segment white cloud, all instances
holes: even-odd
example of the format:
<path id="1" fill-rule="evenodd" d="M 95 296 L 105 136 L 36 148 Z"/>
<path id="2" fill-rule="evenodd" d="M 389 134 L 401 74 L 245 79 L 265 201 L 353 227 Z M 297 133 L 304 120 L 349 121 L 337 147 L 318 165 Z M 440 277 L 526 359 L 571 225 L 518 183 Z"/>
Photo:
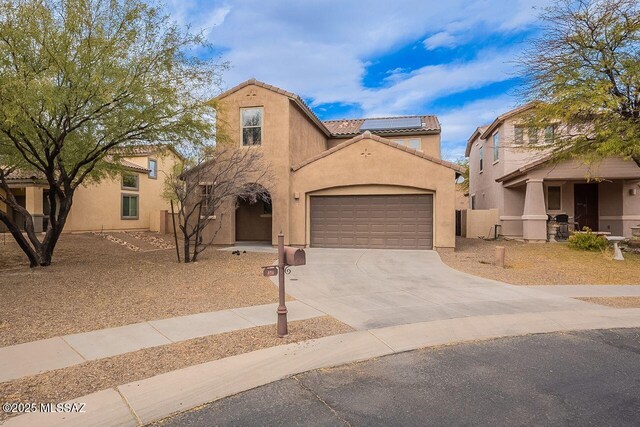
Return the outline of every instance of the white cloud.
<path id="1" fill-rule="evenodd" d="M 441 47 L 453 47 L 458 43 L 458 38 L 446 31 L 442 31 L 431 36 L 424 40 L 423 43 L 427 50 L 432 50 Z"/>
<path id="2" fill-rule="evenodd" d="M 481 99 L 467 104 L 462 107 L 443 113 L 438 116 L 442 127 L 442 155 L 450 160 L 454 160 L 458 158 L 464 157 L 466 142 L 477 127 L 491 123 L 496 117 L 504 113 L 517 106 L 517 99 L 510 95 L 506 94 L 495 97 Z"/>
<path id="3" fill-rule="evenodd" d="M 401 64 L 391 67 L 382 88 L 374 89 L 364 87 L 362 82 L 370 60 L 431 35 L 424 42 L 425 47 L 446 46 L 467 42 L 479 34 L 514 31 L 524 29 L 533 24 L 536 14 L 531 5 L 544 3 L 549 0 L 501 0 L 468 2 L 463 0 L 438 1 L 432 0 L 370 0 L 365 3 L 336 0 L 293 2 L 283 2 L 275 0 L 248 0 L 240 2 L 197 0 L 169 0 L 169 7 L 178 23 L 192 22 L 195 28 L 204 28 L 214 45 L 225 49 L 224 59 L 229 61 L 232 67 L 225 75 L 227 88 L 252 77 L 297 93 L 317 105 L 336 102 L 357 105 L 367 114 L 397 114 L 423 112 L 429 102 L 443 96 L 512 78 L 510 62 L 515 53 L 504 46 L 485 51 L 466 61 L 457 61 L 410 70 L 393 69 L 407 65 Z M 430 55 L 430 51 L 417 49 L 414 55 Z"/>

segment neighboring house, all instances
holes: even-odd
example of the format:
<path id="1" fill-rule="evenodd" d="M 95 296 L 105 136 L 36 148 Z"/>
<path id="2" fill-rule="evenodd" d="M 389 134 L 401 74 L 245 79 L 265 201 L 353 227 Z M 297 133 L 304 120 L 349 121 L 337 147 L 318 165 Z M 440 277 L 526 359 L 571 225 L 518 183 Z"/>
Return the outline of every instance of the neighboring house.
<path id="1" fill-rule="evenodd" d="M 225 92 L 217 98 L 219 106 L 218 117 L 219 129 L 241 148 L 262 150 L 266 161 L 270 163 L 275 179 L 269 190 L 272 202 L 251 205 L 243 201 L 211 224 L 209 230 L 220 229 L 213 243 L 232 244 L 238 241 L 268 241 L 275 245 L 279 231 L 284 233 L 287 244 L 308 247 L 403 248 L 414 249 L 451 248 L 455 247 L 455 179 L 458 166 L 440 159 L 440 124 L 435 116 L 414 116 L 390 118 L 321 121 L 299 96 L 252 79 Z M 204 240 L 212 235 L 205 233 Z"/>
<path id="2" fill-rule="evenodd" d="M 532 241 L 547 241 L 548 215 L 565 214 L 581 228 L 585 227 L 618 235 L 631 236 L 631 227 L 640 223 L 640 168 L 632 161 L 626 161 L 620 158 L 609 158 L 595 164 L 588 165 L 578 161 L 553 162 L 548 152 L 526 147 L 531 142 L 552 141 L 558 128 L 555 124 L 539 130 L 525 127 L 522 123 L 522 114 L 535 106 L 529 103 L 497 117 L 491 124 L 477 128 L 468 141 L 466 149 L 470 170 L 469 207 L 474 210 L 498 209 L 502 235 Z"/>
<path id="3" fill-rule="evenodd" d="M 164 217 L 162 211 L 168 210 L 168 202 L 162 198 L 165 178 L 171 172 L 174 165 L 181 160 L 181 156 L 171 149 L 146 146 L 141 146 L 121 159 L 122 173 L 117 179 L 108 178 L 97 183 L 78 187 L 74 195 L 73 204 L 65 225 L 64 232 L 124 230 L 143 230 L 160 231 L 161 221 Z M 45 181 L 36 174 L 17 172 L 9 176 L 8 183 L 18 202 L 32 214 L 37 232 L 45 230 L 47 226 L 49 210 L 47 193 L 48 187 Z M 24 228 L 24 220 L 17 212 L 13 212 L 9 207 L 0 204 L 0 210 L 9 211 L 9 215 L 14 217 L 20 228 Z M 4 225 L 0 222 L 0 231 L 6 231 Z"/>

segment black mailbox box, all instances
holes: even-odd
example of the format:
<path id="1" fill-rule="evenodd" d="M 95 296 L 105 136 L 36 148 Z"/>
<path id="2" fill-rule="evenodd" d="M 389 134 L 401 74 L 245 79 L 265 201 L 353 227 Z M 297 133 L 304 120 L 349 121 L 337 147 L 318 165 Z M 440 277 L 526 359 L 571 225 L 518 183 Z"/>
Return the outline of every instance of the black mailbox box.
<path id="1" fill-rule="evenodd" d="M 303 249 L 287 246 L 285 246 L 284 249 L 285 260 L 285 264 L 289 266 L 300 266 L 306 264 L 306 255 Z"/>

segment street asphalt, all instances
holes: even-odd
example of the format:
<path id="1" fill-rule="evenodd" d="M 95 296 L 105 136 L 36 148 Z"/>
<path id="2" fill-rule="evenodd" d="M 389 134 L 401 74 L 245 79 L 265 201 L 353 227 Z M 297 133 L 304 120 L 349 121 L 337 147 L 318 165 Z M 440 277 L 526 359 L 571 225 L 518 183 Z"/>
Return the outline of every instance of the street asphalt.
<path id="1" fill-rule="evenodd" d="M 314 426 L 367 425 L 441 426 L 455 425 L 496 426 L 540 425 L 549 426 L 631 426 L 640 424 L 640 329 L 608 330 L 546 334 L 507 338 L 413 351 L 330 369 L 308 372 L 236 395 L 170 418 L 157 424 L 164 426 L 205 426 L 226 425 L 249 426 L 284 426 L 295 425 Z"/>

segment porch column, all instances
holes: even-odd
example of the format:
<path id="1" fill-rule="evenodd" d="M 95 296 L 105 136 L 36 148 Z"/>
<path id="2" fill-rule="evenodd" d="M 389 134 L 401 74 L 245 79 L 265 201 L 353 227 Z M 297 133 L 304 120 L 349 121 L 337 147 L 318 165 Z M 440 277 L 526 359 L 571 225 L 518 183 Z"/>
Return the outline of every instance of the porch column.
<path id="1" fill-rule="evenodd" d="M 34 225 L 34 231 L 38 233 L 43 231 L 43 187 L 25 187 L 25 207 L 32 217 Z"/>
<path id="2" fill-rule="evenodd" d="M 543 183 L 543 179 L 528 179 L 526 185 L 526 191 L 524 209 L 522 218 L 523 222 L 523 237 L 525 241 L 538 242 L 547 240 L 547 223 L 548 217 L 546 212 Z"/>

